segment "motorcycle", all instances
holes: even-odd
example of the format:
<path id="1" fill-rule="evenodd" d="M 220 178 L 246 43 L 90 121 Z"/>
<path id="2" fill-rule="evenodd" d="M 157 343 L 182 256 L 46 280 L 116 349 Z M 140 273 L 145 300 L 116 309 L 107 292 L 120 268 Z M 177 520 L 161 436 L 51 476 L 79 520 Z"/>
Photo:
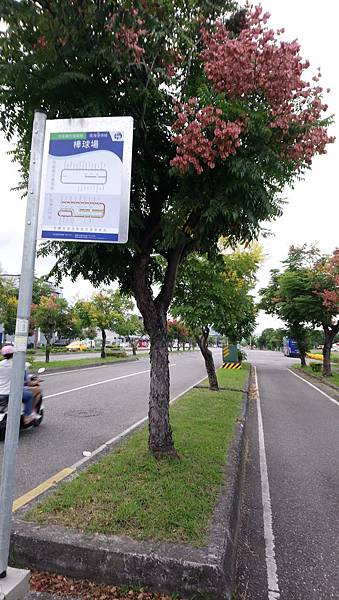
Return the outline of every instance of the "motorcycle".
<path id="1" fill-rule="evenodd" d="M 39 376 L 45 371 L 45 368 L 40 368 L 37 372 L 37 374 L 28 374 L 28 386 L 33 394 L 33 409 L 37 414 L 39 416 L 29 423 L 24 423 L 24 404 L 22 404 L 20 423 L 20 428 L 25 429 L 32 427 L 39 427 L 43 419 L 44 413 L 43 397 L 42 390 L 40 385 L 42 381 Z M 0 395 L 0 438 L 4 437 L 6 428 L 8 411 L 8 405 L 9 395 Z M 26 364 L 27 369 L 30 365 Z"/>

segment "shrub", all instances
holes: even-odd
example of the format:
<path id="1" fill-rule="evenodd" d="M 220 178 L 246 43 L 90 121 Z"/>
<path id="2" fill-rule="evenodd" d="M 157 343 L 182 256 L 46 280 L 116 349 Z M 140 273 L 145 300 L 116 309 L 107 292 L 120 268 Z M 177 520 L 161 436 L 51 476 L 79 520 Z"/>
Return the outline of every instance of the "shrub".
<path id="1" fill-rule="evenodd" d="M 311 363 L 310 365 L 313 372 L 318 373 L 320 373 L 322 369 L 322 365 L 318 363 Z"/>
<path id="2" fill-rule="evenodd" d="M 246 352 L 245 352 L 242 350 L 238 349 L 238 362 L 241 363 L 243 363 L 241 362 L 247 360 L 247 356 Z"/>
<path id="3" fill-rule="evenodd" d="M 106 350 L 106 357 L 113 357 L 122 358 L 127 357 L 127 353 L 123 350 L 115 350 L 110 348 L 109 350 Z"/>

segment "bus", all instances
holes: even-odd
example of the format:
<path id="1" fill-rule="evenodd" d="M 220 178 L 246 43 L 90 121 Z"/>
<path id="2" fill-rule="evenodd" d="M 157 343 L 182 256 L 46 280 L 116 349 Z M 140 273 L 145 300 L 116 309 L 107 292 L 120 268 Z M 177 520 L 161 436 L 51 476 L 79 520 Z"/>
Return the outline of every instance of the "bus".
<path id="1" fill-rule="evenodd" d="M 283 350 L 284 356 L 296 358 L 300 358 L 300 355 L 297 344 L 293 339 L 284 336 L 283 341 Z"/>

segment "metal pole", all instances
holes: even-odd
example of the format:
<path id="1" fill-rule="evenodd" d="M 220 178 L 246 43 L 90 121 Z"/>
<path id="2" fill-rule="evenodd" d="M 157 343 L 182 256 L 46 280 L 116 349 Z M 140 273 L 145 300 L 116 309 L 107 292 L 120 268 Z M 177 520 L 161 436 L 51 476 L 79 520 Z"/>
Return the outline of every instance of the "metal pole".
<path id="1" fill-rule="evenodd" d="M 32 290 L 36 249 L 39 202 L 43 150 L 46 118 L 46 114 L 40 111 L 35 111 L 32 135 L 25 228 L 23 251 L 15 336 L 15 350 L 13 362 L 6 432 L 1 480 L 0 497 L 0 578 L 6 577 L 10 542 L 12 510 L 15 480 L 16 457 L 19 435 L 20 420 L 29 320 L 31 308 Z"/>

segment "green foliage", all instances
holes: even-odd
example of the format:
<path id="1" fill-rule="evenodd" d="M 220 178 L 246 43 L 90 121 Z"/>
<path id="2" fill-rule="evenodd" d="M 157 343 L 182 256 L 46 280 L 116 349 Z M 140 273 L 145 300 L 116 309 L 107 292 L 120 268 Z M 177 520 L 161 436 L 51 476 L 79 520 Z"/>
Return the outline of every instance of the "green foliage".
<path id="1" fill-rule="evenodd" d="M 280 328 L 276 329 L 272 328 L 265 328 L 261 334 L 254 343 L 261 349 L 278 350 L 276 349 L 282 348 L 283 344 L 283 339 L 287 334 L 287 330 Z"/>
<path id="2" fill-rule="evenodd" d="M 242 363 L 242 362 L 247 360 L 247 355 L 245 351 L 238 349 L 238 362 Z"/>
<path id="3" fill-rule="evenodd" d="M 161 254 L 167 262 L 178 247 L 202 252 L 215 250 L 221 233 L 234 242 L 256 238 L 263 223 L 281 214 L 281 204 L 276 195 L 294 176 L 293 170 L 282 165 L 279 146 L 268 145 L 268 129 L 265 123 L 265 102 L 259 110 L 250 112 L 247 139 L 237 153 L 213 171 L 208 168 L 200 177 L 191 171 L 185 178 L 169 166 L 176 150 L 171 140 L 171 128 L 175 118 L 172 102 L 173 94 L 183 99 L 192 96 L 200 97 L 202 103 L 222 104 L 230 119 L 242 112 L 241 102 L 218 95 L 212 99 L 209 84 L 203 72 L 199 53 L 201 49 L 200 31 L 202 20 L 211 25 L 217 17 L 230 18 L 230 26 L 239 33 L 242 14 L 235 14 L 236 2 L 186 2 L 155 2 L 147 3 L 127 0 L 105 3 L 89 0 L 85 3 L 56 1 L 39 4 L 28 1 L 2 0 L 0 16 L 8 27 L 0 39 L 1 60 L 0 73 L 0 120 L 7 137 L 18 136 L 19 141 L 15 155 L 26 174 L 27 170 L 32 121 L 34 109 L 41 106 L 47 110 L 49 118 L 60 118 L 130 114 L 134 119 L 134 142 L 129 242 L 126 246 L 98 244 L 51 244 L 45 247 L 44 253 L 55 251 L 58 261 L 54 269 L 57 274 L 66 273 L 75 278 L 80 273 L 97 285 L 118 279 L 125 290 L 136 292 L 133 277 L 134 268 L 141 256 L 148 255 L 148 279 L 151 284 L 158 275 L 154 254 Z M 118 33 L 122 26 L 135 33 L 142 52 L 138 59 L 128 45 L 117 44 Z M 138 28 L 144 29 L 148 35 L 138 35 Z M 168 75 L 171 65 L 174 69 L 174 75 Z M 132 8 L 138 11 L 134 18 Z"/>
<path id="4" fill-rule="evenodd" d="M 322 365 L 319 363 L 310 363 L 310 366 L 313 372 L 320 373 L 322 369 Z"/>
<path id="5" fill-rule="evenodd" d="M 74 311 L 81 323 L 83 327 L 89 329 L 98 328 L 102 330 L 110 329 L 121 335 L 128 335 L 123 332 L 128 330 L 127 322 L 130 318 L 130 312 L 133 307 L 133 302 L 127 297 L 123 295 L 118 291 L 108 290 L 104 289 L 92 295 L 91 300 L 81 300 L 77 301 L 74 307 Z"/>
<path id="6" fill-rule="evenodd" d="M 190 255 L 180 269 L 173 303 L 171 307 L 171 313 L 175 316 L 180 316 L 189 327 L 192 332 L 199 334 L 204 326 L 211 326 L 222 335 L 227 336 L 230 340 L 238 341 L 250 334 L 255 326 L 256 310 L 253 298 L 249 292 L 254 285 L 256 272 L 260 264 L 261 256 L 258 247 L 244 251 L 236 251 L 229 254 L 219 254 L 212 260 L 206 256 Z"/>
<path id="7" fill-rule="evenodd" d="M 40 327 L 45 336 L 49 345 L 53 336 L 57 331 L 60 337 L 70 337 L 70 334 L 74 333 L 74 324 L 69 305 L 65 299 L 52 296 L 42 296 L 32 315 L 32 321 L 35 327 Z"/>

